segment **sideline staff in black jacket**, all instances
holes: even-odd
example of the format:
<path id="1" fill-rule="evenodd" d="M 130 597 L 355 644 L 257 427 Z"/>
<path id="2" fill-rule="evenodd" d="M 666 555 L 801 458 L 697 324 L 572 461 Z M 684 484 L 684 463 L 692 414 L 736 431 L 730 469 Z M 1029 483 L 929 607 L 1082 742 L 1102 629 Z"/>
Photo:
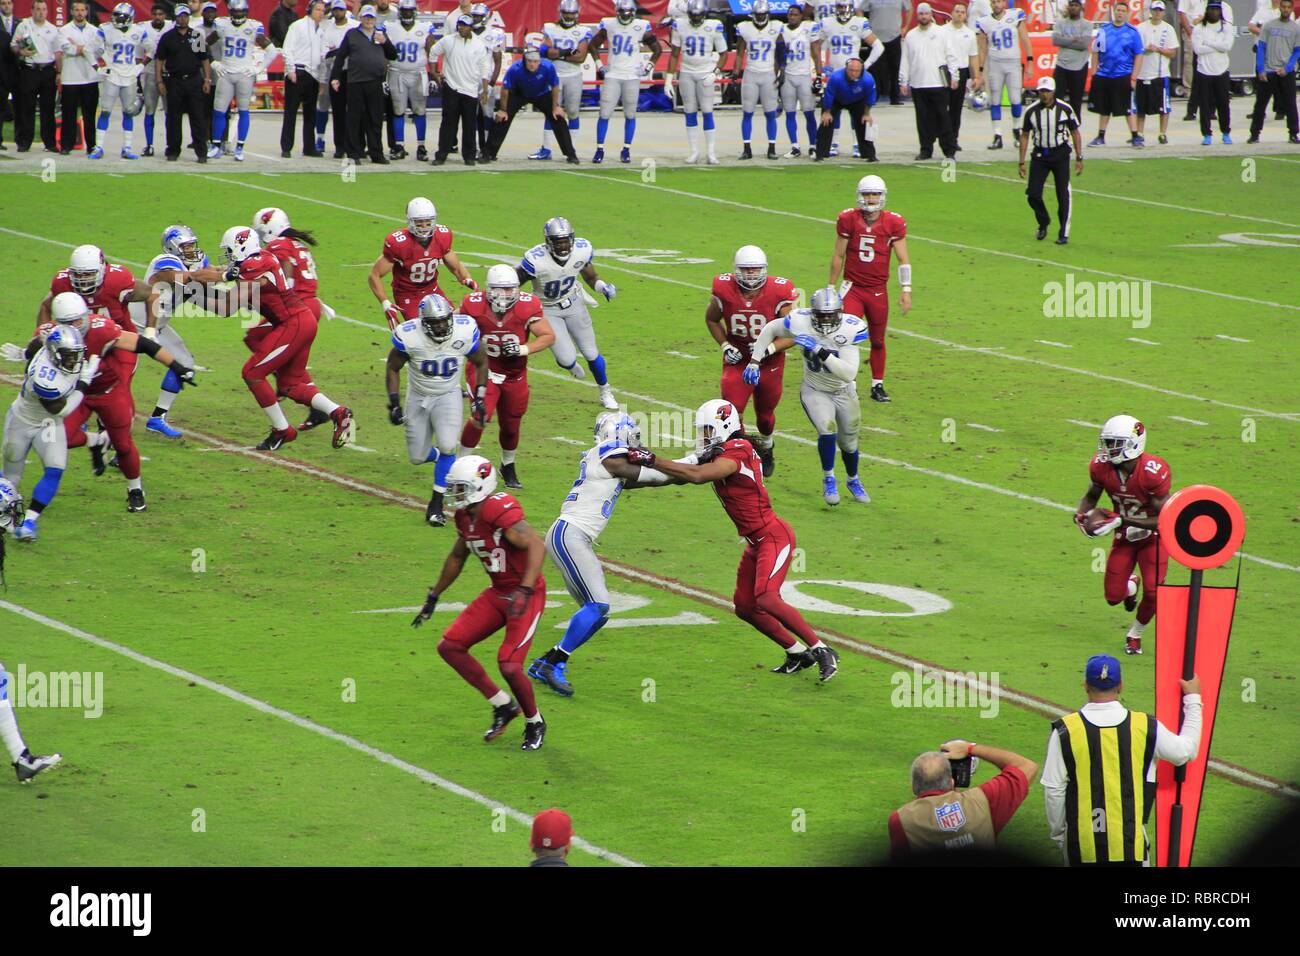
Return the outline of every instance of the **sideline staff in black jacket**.
<path id="1" fill-rule="evenodd" d="M 210 58 L 202 35 L 189 27 L 190 9 L 180 2 L 175 9 L 175 27 L 161 36 L 155 57 L 154 67 L 159 93 L 166 98 L 166 158 L 170 161 L 178 160 L 181 150 L 181 120 L 183 115 L 188 115 L 192 139 L 199 163 L 207 163 L 205 145 L 208 139 L 206 124 L 206 98 L 211 90 Z"/>
<path id="2" fill-rule="evenodd" d="M 345 35 L 335 55 L 331 75 L 331 88 L 339 90 L 343 72 L 347 71 L 347 96 L 346 113 L 348 129 L 347 144 L 349 158 L 360 162 L 363 148 L 367 151 L 372 162 L 383 165 L 389 162 L 383 152 L 381 125 L 384 119 L 385 99 L 382 88 L 387 72 L 387 61 L 397 59 L 397 50 L 387 37 L 383 26 L 376 23 L 376 11 L 374 5 L 366 4 L 360 9 L 360 24 Z"/>

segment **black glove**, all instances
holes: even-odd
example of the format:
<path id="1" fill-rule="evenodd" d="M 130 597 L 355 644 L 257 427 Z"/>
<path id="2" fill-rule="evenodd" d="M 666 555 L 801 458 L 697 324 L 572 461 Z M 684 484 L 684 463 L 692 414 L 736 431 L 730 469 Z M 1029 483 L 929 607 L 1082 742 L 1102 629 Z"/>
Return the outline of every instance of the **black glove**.
<path id="1" fill-rule="evenodd" d="M 706 464 L 715 459 L 722 449 L 720 445 L 715 444 L 707 446 L 704 451 L 697 454 L 697 464 Z"/>
<path id="2" fill-rule="evenodd" d="M 475 394 L 470 401 L 470 405 L 471 415 L 475 422 L 481 427 L 486 424 L 487 416 L 486 404 L 483 396 L 479 394 Z"/>
<path id="3" fill-rule="evenodd" d="M 197 387 L 197 382 L 194 370 L 174 360 L 169 368 L 175 375 L 182 388 L 186 385 L 193 387 Z"/>
<path id="4" fill-rule="evenodd" d="M 508 600 L 507 616 L 512 619 L 523 616 L 534 593 L 534 588 L 520 585 L 509 595 Z"/>
<path id="5" fill-rule="evenodd" d="M 418 629 L 426 621 L 430 619 L 436 607 L 439 598 L 430 591 L 427 596 L 426 600 L 420 611 L 413 620 L 411 626 Z"/>
<path id="6" fill-rule="evenodd" d="M 227 281 L 234 281 L 239 277 L 240 271 L 240 264 L 232 262 L 226 268 L 223 274 L 223 278 Z"/>
<path id="7" fill-rule="evenodd" d="M 388 405 L 390 422 L 394 425 L 402 425 L 404 421 L 404 416 L 397 393 L 390 393 Z"/>
<path id="8" fill-rule="evenodd" d="M 507 339 L 501 343 L 501 354 L 505 357 L 510 358 L 519 357 L 520 353 L 520 344 L 517 340 L 511 339 Z"/>

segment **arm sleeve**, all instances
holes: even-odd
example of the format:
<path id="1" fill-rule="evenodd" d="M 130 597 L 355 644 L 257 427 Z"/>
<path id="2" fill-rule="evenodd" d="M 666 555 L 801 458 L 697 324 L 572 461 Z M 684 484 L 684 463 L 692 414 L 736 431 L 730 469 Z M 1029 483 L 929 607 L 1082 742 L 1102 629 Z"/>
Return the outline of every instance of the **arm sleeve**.
<path id="1" fill-rule="evenodd" d="M 785 327 L 785 319 L 776 319 L 766 324 L 761 331 L 751 349 L 751 361 L 757 361 L 752 356 L 761 356 L 765 355 L 769 347 L 777 336 L 788 331 Z"/>
<path id="2" fill-rule="evenodd" d="M 1197 756 L 1200 742 L 1202 723 L 1202 700 L 1200 694 L 1187 694 L 1183 700 L 1183 727 L 1181 732 L 1176 734 L 1157 721 L 1155 753 L 1155 758 L 1167 761 L 1176 766 L 1182 766 Z"/>
<path id="3" fill-rule="evenodd" d="M 1015 767 L 1008 767 L 1000 772 L 997 776 L 979 787 L 989 801 L 993 827 L 996 833 L 1000 832 L 1026 798 L 1028 793 L 1028 781 L 1023 772 Z"/>
<path id="4" fill-rule="evenodd" d="M 864 71 L 868 69 L 884 54 L 885 50 L 883 42 L 876 38 L 870 48 L 870 52 L 867 58 L 864 62 Z"/>
<path id="5" fill-rule="evenodd" d="M 1059 735 L 1054 729 L 1050 734 L 1040 782 L 1044 789 L 1045 807 L 1050 837 L 1059 844 L 1064 842 L 1066 835 L 1066 792 L 1068 781 L 1063 757 L 1061 752 Z"/>
<path id="6" fill-rule="evenodd" d="M 1256 74 L 1264 72 L 1264 67 L 1266 48 L 1266 44 L 1261 37 L 1256 44 Z"/>
<path id="7" fill-rule="evenodd" d="M 860 362 L 860 352 L 858 348 L 850 346 L 846 348 L 842 354 L 829 356 L 823 363 L 828 370 L 838 378 L 846 382 L 851 382 L 856 378 Z"/>
<path id="8" fill-rule="evenodd" d="M 638 485 L 663 485 L 668 484 L 671 480 L 667 475 L 653 468 L 645 466 L 641 466 L 636 481 Z"/>

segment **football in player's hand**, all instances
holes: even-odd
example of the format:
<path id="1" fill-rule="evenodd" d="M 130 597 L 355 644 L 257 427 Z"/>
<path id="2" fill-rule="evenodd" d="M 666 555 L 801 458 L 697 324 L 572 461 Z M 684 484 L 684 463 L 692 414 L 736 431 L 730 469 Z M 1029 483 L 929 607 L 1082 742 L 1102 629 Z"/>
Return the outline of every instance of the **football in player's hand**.
<path id="1" fill-rule="evenodd" d="M 1090 537 L 1096 537 L 1114 530 L 1120 526 L 1120 517 L 1116 512 L 1099 508 L 1094 508 L 1084 514 L 1078 523 L 1084 534 Z"/>

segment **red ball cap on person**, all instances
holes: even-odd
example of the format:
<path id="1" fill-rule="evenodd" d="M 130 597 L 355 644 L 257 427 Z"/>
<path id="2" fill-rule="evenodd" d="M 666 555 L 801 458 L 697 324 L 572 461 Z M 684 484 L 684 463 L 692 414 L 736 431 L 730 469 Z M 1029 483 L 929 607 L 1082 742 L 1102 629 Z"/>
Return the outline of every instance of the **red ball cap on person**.
<path id="1" fill-rule="evenodd" d="M 552 808 L 541 812 L 535 817 L 532 825 L 531 842 L 532 849 L 557 849 L 568 845 L 573 835 L 572 821 L 569 815 L 560 809 Z"/>

